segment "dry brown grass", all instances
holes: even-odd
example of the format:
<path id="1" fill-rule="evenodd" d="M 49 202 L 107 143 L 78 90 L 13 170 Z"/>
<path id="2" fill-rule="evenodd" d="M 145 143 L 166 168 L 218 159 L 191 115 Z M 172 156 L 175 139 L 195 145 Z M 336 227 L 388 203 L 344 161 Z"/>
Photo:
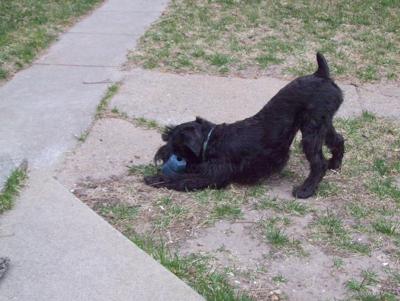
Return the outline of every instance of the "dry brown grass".
<path id="1" fill-rule="evenodd" d="M 309 0 L 293 1 L 257 0 L 259 1 L 207 0 L 174 0 L 160 19 L 145 34 L 141 39 L 137 49 L 131 53 L 131 60 L 135 65 L 177 72 L 198 72 L 249 77 L 264 75 L 287 76 L 302 75 L 314 70 L 314 55 L 317 50 L 325 54 L 330 62 L 333 72 L 337 78 L 359 81 L 372 81 L 380 79 L 396 80 L 400 69 L 400 47 L 399 22 L 400 6 L 398 1 L 313 1 Z"/>

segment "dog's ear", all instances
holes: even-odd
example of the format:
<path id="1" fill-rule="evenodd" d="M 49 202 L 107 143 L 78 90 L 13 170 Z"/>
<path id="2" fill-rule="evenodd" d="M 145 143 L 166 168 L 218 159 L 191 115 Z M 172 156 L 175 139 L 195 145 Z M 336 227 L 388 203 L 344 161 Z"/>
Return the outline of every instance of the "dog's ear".
<path id="1" fill-rule="evenodd" d="M 154 164 L 157 166 L 159 162 L 160 161 L 162 161 L 164 163 L 168 160 L 172 153 L 171 149 L 168 143 L 165 145 L 160 147 L 156 153 L 154 157 Z"/>
<path id="2" fill-rule="evenodd" d="M 206 122 L 206 120 L 198 116 L 197 115 L 195 121 L 200 124 L 202 124 Z"/>
<path id="3" fill-rule="evenodd" d="M 166 126 L 162 133 L 161 137 L 164 142 L 168 142 L 170 136 L 172 132 L 175 127 L 176 126 L 169 125 L 167 126 Z"/>
<path id="4" fill-rule="evenodd" d="M 182 137 L 182 143 L 188 148 L 198 157 L 200 156 L 202 148 L 202 144 L 203 140 L 202 133 L 200 127 L 192 127 L 188 129 L 181 133 Z"/>

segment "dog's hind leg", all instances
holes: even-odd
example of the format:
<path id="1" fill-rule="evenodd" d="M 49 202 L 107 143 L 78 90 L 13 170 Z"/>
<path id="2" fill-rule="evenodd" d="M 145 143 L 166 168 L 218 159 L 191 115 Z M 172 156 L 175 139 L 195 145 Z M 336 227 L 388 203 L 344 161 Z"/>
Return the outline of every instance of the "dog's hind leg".
<path id="1" fill-rule="evenodd" d="M 328 168 L 331 169 L 336 169 L 340 168 L 342 161 L 344 153 L 344 139 L 342 135 L 338 134 L 332 124 L 328 129 L 325 139 L 325 142 L 332 154 L 332 156 L 330 160 L 329 158 L 328 164 Z"/>
<path id="2" fill-rule="evenodd" d="M 322 153 L 322 147 L 326 134 L 326 125 L 322 122 L 318 122 L 314 120 L 309 122 L 301 127 L 302 137 L 302 146 L 306 157 L 310 165 L 310 172 L 307 178 L 301 186 L 294 188 L 293 193 L 294 196 L 300 198 L 307 198 L 313 195 L 326 172 L 328 164 Z"/>

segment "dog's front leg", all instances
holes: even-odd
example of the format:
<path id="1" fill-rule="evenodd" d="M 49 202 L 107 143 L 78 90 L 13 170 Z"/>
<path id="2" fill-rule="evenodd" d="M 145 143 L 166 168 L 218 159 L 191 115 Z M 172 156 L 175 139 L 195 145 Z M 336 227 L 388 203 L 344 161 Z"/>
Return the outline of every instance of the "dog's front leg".
<path id="1" fill-rule="evenodd" d="M 171 181 L 166 182 L 165 185 L 166 188 L 175 190 L 180 191 L 194 191 L 203 189 L 208 188 L 221 188 L 227 185 L 227 183 L 220 181 L 213 181 L 212 179 L 196 174 L 185 174 L 180 177 Z"/>
<path id="2" fill-rule="evenodd" d="M 145 183 L 151 186 L 159 188 L 163 187 L 179 191 L 190 191 L 199 190 L 207 188 L 215 188 L 217 189 L 225 187 L 229 182 L 229 173 L 225 165 L 207 164 L 201 164 L 196 168 L 186 173 L 179 174 L 172 177 L 168 177 L 163 175 L 159 175 L 145 178 Z"/>

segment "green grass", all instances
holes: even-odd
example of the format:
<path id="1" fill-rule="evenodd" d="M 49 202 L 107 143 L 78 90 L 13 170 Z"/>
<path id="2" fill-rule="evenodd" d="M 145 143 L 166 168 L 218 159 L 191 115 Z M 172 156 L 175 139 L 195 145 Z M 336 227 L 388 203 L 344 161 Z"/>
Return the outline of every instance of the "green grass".
<path id="1" fill-rule="evenodd" d="M 20 167 L 22 168 L 15 169 L 10 175 L 6 181 L 3 189 L 0 193 L 0 214 L 12 208 L 16 197 L 18 196 L 19 192 L 23 185 L 27 177 L 27 167 Z"/>
<path id="2" fill-rule="evenodd" d="M 323 180 L 318 187 L 317 194 L 318 197 L 324 197 L 324 198 L 336 195 L 339 193 L 339 189 L 334 183 Z"/>
<path id="3" fill-rule="evenodd" d="M 275 198 L 273 198 L 263 197 L 256 205 L 256 209 L 274 209 L 275 211 L 287 213 L 295 215 L 299 215 L 303 216 L 309 212 L 309 208 L 305 205 L 296 200 L 291 200 L 287 201 L 283 200 L 279 200 Z"/>
<path id="4" fill-rule="evenodd" d="M 334 75 L 340 78 L 353 78 L 362 81 L 374 81 L 382 78 L 397 80 L 400 69 L 400 42 L 399 27 L 400 4 L 397 0 L 315 1 L 308 0 L 288 1 L 266 0 L 239 1 L 173 0 L 165 13 L 158 22 L 154 23 L 141 39 L 138 48 L 129 55 L 132 61 L 147 68 L 158 68 L 175 71 L 190 71 L 223 74 L 236 74 L 246 70 L 253 70 L 250 76 L 256 75 L 272 65 L 279 65 L 279 74 L 301 75 L 311 72 L 315 69 L 315 52 L 320 51 L 326 55 Z"/>
<path id="5" fill-rule="evenodd" d="M 287 280 L 283 275 L 279 274 L 279 275 L 272 277 L 272 280 L 277 283 L 286 283 L 287 281 Z"/>
<path id="6" fill-rule="evenodd" d="M 251 301 L 252 299 L 248 296 L 241 293 L 237 293 L 233 287 L 228 282 L 226 275 L 215 271 L 211 267 L 209 263 L 209 259 L 206 257 L 196 255 L 192 255 L 184 257 L 171 253 L 161 241 L 161 243 L 157 243 L 152 239 L 148 237 L 142 237 L 134 234 L 127 236 L 138 246 L 178 277 L 187 283 L 207 300 L 212 301 Z"/>
<path id="7" fill-rule="evenodd" d="M 194 198 L 201 204 L 211 209 L 209 218 L 209 222 L 222 219 L 237 219 L 242 218 L 243 214 L 240 207 L 246 201 L 245 194 L 241 192 L 237 192 L 230 189 L 221 189 L 219 190 L 207 189 L 193 193 Z"/>
<path id="8" fill-rule="evenodd" d="M 397 233 L 398 225 L 392 221 L 383 219 L 376 220 L 373 224 L 374 229 L 379 232 L 388 235 L 394 235 Z"/>
<path id="9" fill-rule="evenodd" d="M 120 87 L 120 83 L 115 83 L 109 87 L 106 93 L 101 100 L 96 109 L 96 118 L 101 118 L 107 109 L 110 101 L 113 97 L 118 91 Z"/>
<path id="10" fill-rule="evenodd" d="M 271 218 L 261 222 L 264 229 L 264 235 L 267 241 L 273 246 L 277 248 L 290 247 L 292 243 L 291 241 L 283 229 L 286 226 L 290 223 L 290 220 L 283 218 L 276 217 L 278 218 Z"/>
<path id="11" fill-rule="evenodd" d="M 395 200 L 400 204 L 400 189 L 394 184 L 394 180 L 391 178 L 376 178 L 371 181 L 370 190 L 375 193 L 380 197 L 383 198 L 391 198 Z"/>
<path id="12" fill-rule="evenodd" d="M 102 1 L 103 0 L 66 0 L 62 1 L 48 0 L 0 0 L 0 79 L 6 79 L 14 73 L 32 62 L 42 50 L 46 48 L 57 36 L 63 30 Z"/>
<path id="13" fill-rule="evenodd" d="M 174 221 L 185 217 L 185 214 L 189 211 L 181 206 L 180 206 L 171 202 L 173 201 L 169 198 L 164 198 L 160 200 L 161 204 L 160 206 L 163 208 L 163 212 L 161 216 L 155 221 L 155 226 L 158 228 L 162 228 L 164 229 L 171 225 Z"/>
<path id="14" fill-rule="evenodd" d="M 346 286 L 351 296 L 351 300 L 370 301 L 393 301 L 398 300 L 396 296 L 390 292 L 385 291 L 384 289 L 378 286 L 379 282 L 378 276 L 374 271 L 368 270 L 363 270 L 361 273 L 361 280 L 351 279 L 347 281 Z"/>
<path id="15" fill-rule="evenodd" d="M 345 263 L 344 262 L 342 258 L 336 257 L 333 260 L 333 266 L 337 269 L 339 269 L 343 267 Z"/>
<path id="16" fill-rule="evenodd" d="M 160 125 L 157 121 L 153 120 L 151 120 L 141 117 L 137 117 L 139 118 L 134 118 L 134 122 L 137 126 L 142 127 L 148 129 L 155 129 L 160 131 L 161 133 L 164 129 L 164 127 Z"/>
<path id="17" fill-rule="evenodd" d="M 156 174 L 157 174 L 158 169 L 157 168 L 154 164 L 145 164 L 141 165 L 134 165 L 129 167 L 129 172 L 130 174 L 134 174 L 146 177 L 148 176 L 152 176 Z"/>
<path id="18" fill-rule="evenodd" d="M 99 208 L 99 213 L 103 216 L 113 219 L 120 221 L 118 222 L 123 222 L 127 220 L 133 220 L 138 214 L 139 210 L 137 206 L 126 204 L 121 203 L 117 203 L 117 204 L 110 205 L 106 205 Z"/>
<path id="19" fill-rule="evenodd" d="M 240 208 L 235 206 L 236 205 L 225 204 L 221 204 L 223 205 L 217 205 L 214 209 L 212 213 L 215 219 L 229 218 L 236 219 L 242 217 L 243 214 L 242 213 Z"/>
<path id="20" fill-rule="evenodd" d="M 339 249 L 363 254 L 369 254 L 370 250 L 370 245 L 353 240 L 348 229 L 344 225 L 341 219 L 336 215 L 330 212 L 322 216 L 317 219 L 317 225 L 319 228 L 318 239 L 322 241 L 323 243 L 327 243 Z"/>
<path id="21" fill-rule="evenodd" d="M 89 131 L 87 130 L 83 132 L 78 136 L 76 136 L 77 140 L 80 142 L 85 142 L 87 138 L 89 135 Z"/>

